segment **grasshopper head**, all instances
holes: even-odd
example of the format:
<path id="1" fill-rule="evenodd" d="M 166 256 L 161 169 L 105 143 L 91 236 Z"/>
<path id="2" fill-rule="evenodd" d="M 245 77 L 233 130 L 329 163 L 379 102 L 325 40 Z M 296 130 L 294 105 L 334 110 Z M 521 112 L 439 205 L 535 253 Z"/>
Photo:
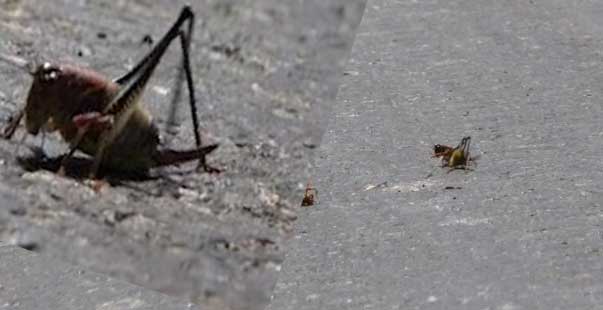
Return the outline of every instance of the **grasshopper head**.
<path id="1" fill-rule="evenodd" d="M 434 147 L 434 154 L 441 154 L 447 151 L 449 148 L 448 146 L 439 144 L 435 144 Z"/>
<path id="2" fill-rule="evenodd" d="M 46 62 L 30 72 L 35 77 L 29 92 L 25 109 L 25 125 L 28 132 L 33 135 L 37 135 L 41 128 L 47 124 L 51 117 L 53 109 L 58 104 L 57 100 L 60 98 L 60 81 L 62 77 L 62 72 L 61 68 Z"/>

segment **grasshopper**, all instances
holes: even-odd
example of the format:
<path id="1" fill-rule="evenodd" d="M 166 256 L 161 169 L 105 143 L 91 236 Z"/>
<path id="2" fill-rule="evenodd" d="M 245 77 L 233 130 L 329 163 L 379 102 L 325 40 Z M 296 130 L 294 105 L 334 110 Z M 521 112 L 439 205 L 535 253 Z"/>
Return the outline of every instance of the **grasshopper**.
<path id="1" fill-rule="evenodd" d="M 210 173 L 221 171 L 208 165 L 205 156 L 217 148 L 217 144 L 202 146 L 197 115 L 193 82 L 189 59 L 189 52 L 195 17 L 193 12 L 189 6 L 184 6 L 177 20 L 157 44 L 128 72 L 122 76 L 112 80 L 90 69 L 68 64 L 54 64 L 47 62 L 40 65 L 12 56 L 0 55 L 1 59 L 23 68 L 34 78 L 28 94 L 25 107 L 14 115 L 1 134 L 5 139 L 10 139 L 24 117 L 26 131 L 21 142 L 26 138 L 27 134 L 36 135 L 40 133 L 58 131 L 63 139 L 70 144 L 68 152 L 62 157 L 59 173 L 64 174 L 64 166 L 77 149 L 94 158 L 89 175 L 91 179 L 96 179 L 100 167 L 126 172 L 147 171 L 154 167 L 170 165 L 199 159 L 199 167 Z M 161 148 L 162 144 L 158 129 L 151 115 L 142 104 L 140 99 L 147 83 L 168 47 L 176 37 L 180 39 L 183 58 L 183 67 L 187 83 L 196 148 L 189 150 L 174 150 Z"/>
<path id="2" fill-rule="evenodd" d="M 442 167 L 448 167 L 451 169 L 447 172 L 457 169 L 465 169 L 470 170 L 469 163 L 474 161 L 476 159 L 472 157 L 471 158 L 469 150 L 471 141 L 471 137 L 468 136 L 463 138 L 457 147 L 453 147 L 445 145 L 438 144 L 434 145 L 434 154 L 432 157 L 442 157 Z"/>

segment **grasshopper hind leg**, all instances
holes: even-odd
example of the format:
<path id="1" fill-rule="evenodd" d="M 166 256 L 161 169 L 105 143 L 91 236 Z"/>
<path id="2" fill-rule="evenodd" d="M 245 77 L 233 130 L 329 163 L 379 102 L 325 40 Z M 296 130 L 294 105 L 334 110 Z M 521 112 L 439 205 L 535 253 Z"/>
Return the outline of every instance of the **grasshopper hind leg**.
<path id="1" fill-rule="evenodd" d="M 200 151 L 202 148 L 202 142 L 200 134 L 197 112 L 196 99 L 194 93 L 194 86 L 192 76 L 192 71 L 190 65 L 189 51 L 190 47 L 192 32 L 193 28 L 192 27 L 193 23 L 192 20 L 189 24 L 189 28 L 187 32 L 180 31 L 179 34 L 183 55 L 183 67 L 188 87 L 189 97 L 189 102 L 191 110 L 191 114 L 195 139 L 196 147 Z M 211 166 L 207 163 L 206 156 L 202 155 L 199 160 L 198 169 L 203 168 L 204 171 L 208 173 L 218 173 L 223 172 L 219 169 Z"/>
<path id="2" fill-rule="evenodd" d="M 193 132 L 195 139 L 195 146 L 200 152 L 202 149 L 202 143 L 199 122 L 197 114 L 197 102 L 194 90 L 194 84 L 190 62 L 190 48 L 195 18 L 194 14 L 189 6 L 184 6 L 178 19 L 170 29 L 151 51 L 148 55 L 143 58 L 135 67 L 135 68 L 122 77 L 116 79 L 116 83 L 123 85 L 127 85 L 134 80 L 132 85 L 143 84 L 139 80 L 146 80 L 157 65 L 165 52 L 169 44 L 177 37 L 179 37 L 182 53 L 182 66 L 180 67 L 179 82 L 182 77 L 182 69 L 186 80 L 189 96 L 189 102 L 193 126 Z M 204 155 L 199 160 L 198 168 L 203 168 L 205 172 L 215 173 L 222 171 L 208 165 Z M 186 29 L 181 29 L 184 22 L 188 23 Z M 176 106 L 171 107 L 174 111 Z"/>
<path id="3" fill-rule="evenodd" d="M 170 44 L 178 37 L 181 44 L 183 60 L 181 70 L 184 70 L 184 75 L 188 86 L 189 98 L 196 148 L 199 152 L 204 153 L 200 134 L 195 95 L 189 56 L 189 52 L 195 18 L 194 14 L 189 6 L 185 6 L 182 10 L 177 20 L 168 31 L 144 58 L 129 72 L 114 81 L 123 88 L 110 105 L 107 114 L 116 116 L 116 122 L 120 115 L 124 115 L 124 111 L 133 108 L 129 105 L 139 97 L 151 75 L 160 61 Z M 220 170 L 209 166 L 206 161 L 205 153 L 199 159 L 199 168 L 203 168 L 206 172 L 220 172 Z M 184 23 L 188 23 L 185 30 L 181 29 Z M 103 155 L 97 155 L 98 159 Z"/>

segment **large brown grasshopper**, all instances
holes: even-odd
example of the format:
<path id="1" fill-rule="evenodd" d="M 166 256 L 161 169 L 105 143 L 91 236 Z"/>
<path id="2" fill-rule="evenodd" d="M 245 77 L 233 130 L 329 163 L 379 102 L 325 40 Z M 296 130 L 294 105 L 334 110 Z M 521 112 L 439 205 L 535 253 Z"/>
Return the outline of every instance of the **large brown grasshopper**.
<path id="1" fill-rule="evenodd" d="M 205 156 L 217 148 L 217 144 L 202 147 L 192 75 L 189 60 L 189 52 L 195 16 L 190 7 L 185 5 L 177 20 L 163 37 L 153 48 L 133 69 L 117 79 L 111 80 L 92 70 L 72 65 L 44 63 L 40 65 L 12 56 L 3 55 L 0 58 L 26 69 L 34 77 L 24 109 L 16 113 L 1 134 L 9 140 L 24 117 L 27 134 L 37 135 L 41 132 L 49 132 L 58 131 L 64 140 L 70 144 L 70 150 L 62 157 L 59 172 L 64 173 L 64 166 L 77 149 L 94 157 L 89 177 L 96 178 L 100 168 L 108 168 L 126 172 L 145 171 L 155 167 L 175 164 L 198 159 L 200 168 L 208 172 L 220 172 L 206 164 Z M 176 37 L 180 39 L 183 57 L 183 66 L 188 90 L 196 148 L 191 150 L 179 151 L 162 148 L 158 129 L 151 116 L 140 101 L 146 85 L 170 44 Z M 186 29 L 182 29 L 184 24 L 188 23 Z"/>

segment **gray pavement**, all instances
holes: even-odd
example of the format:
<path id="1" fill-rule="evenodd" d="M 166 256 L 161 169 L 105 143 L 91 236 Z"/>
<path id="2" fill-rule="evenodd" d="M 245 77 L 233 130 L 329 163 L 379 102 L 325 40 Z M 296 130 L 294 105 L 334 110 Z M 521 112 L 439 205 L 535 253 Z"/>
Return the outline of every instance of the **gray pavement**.
<path id="1" fill-rule="evenodd" d="M 64 262 L 201 304 L 206 309 L 262 309 L 268 301 L 283 257 L 283 245 L 289 240 L 311 164 L 310 159 L 320 139 L 328 112 L 337 90 L 337 82 L 363 8 L 361 0 L 305 1 L 258 0 L 158 1 L 0 0 L 0 52 L 35 59 L 88 66 L 110 77 L 120 76 L 151 48 L 143 40 L 148 34 L 155 43 L 174 21 L 184 3 L 190 3 L 198 16 L 190 55 L 205 143 L 220 142 L 220 148 L 209 156 L 209 163 L 226 170 L 220 175 L 196 174 L 193 163 L 151 171 L 158 178 L 144 181 L 124 180 L 97 193 L 72 178 L 64 178 L 43 169 L 46 163 L 24 146 L 17 155 L 15 142 L 0 140 L 0 240 L 29 249 Z M 178 42 L 174 43 L 151 79 L 143 99 L 170 146 L 176 149 L 189 148 L 193 145 L 185 89 L 179 98 L 175 85 L 180 57 Z M 31 80 L 26 74 L 8 65 L 0 63 L 0 123 L 4 124 L 11 114 L 23 106 Z M 56 157 L 67 149 L 58 135 L 47 135 L 44 148 L 47 157 Z M 169 105 L 175 97 L 180 103 L 175 137 L 166 133 Z M 37 278 L 26 276 L 21 288 L 35 287 Z M 79 291 L 61 291 L 58 286 L 56 292 L 80 300 Z M 7 291 L 16 282 L 6 283 L 7 275 L 1 274 L 0 283 Z M 30 147 L 39 145 L 41 140 L 29 137 L 25 144 Z M 15 265 L 10 279 L 18 279 L 20 267 Z M 46 296 L 42 294 L 36 302 L 43 304 Z M 85 157 L 78 155 L 81 162 L 90 164 Z M 11 271 L 10 262 L 3 270 Z M 90 309 L 85 302 L 80 309 Z"/>
<path id="2" fill-rule="evenodd" d="M 113 309 L 146 309 L 150 310 L 187 309 L 201 309 L 191 304 L 183 302 L 160 293 L 156 292 L 124 282 L 117 281 L 107 276 L 91 272 L 79 267 L 46 257 L 16 246 L 0 243 L 0 272 L 2 279 L 0 286 L 0 307 L 4 309 L 18 310 L 41 309 L 63 309 L 67 310 L 92 309 L 106 310 Z"/>
<path id="3" fill-rule="evenodd" d="M 603 11 L 598 1 L 463 1 L 459 0 L 421 1 L 369 0 L 339 92 L 333 115 L 316 158 L 315 182 L 321 196 L 317 205 L 300 213 L 294 241 L 289 244 L 286 259 L 269 310 L 350 309 L 603 309 L 603 237 L 602 233 L 603 129 L 601 120 L 603 91 Z M 474 170 L 446 172 L 431 155 L 433 143 L 456 145 L 466 135 L 472 136 L 474 153 L 481 155 Z"/>

